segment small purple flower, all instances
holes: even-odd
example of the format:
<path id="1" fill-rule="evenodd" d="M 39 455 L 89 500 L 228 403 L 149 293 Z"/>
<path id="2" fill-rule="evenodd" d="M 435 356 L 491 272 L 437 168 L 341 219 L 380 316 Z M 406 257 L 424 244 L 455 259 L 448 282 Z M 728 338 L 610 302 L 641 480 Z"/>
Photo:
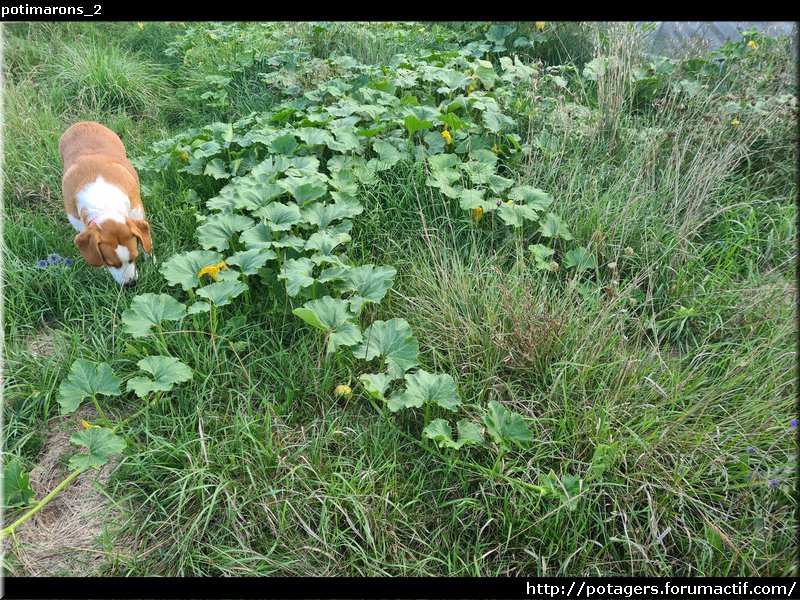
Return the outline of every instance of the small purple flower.
<path id="1" fill-rule="evenodd" d="M 63 262 L 63 266 L 67 268 L 71 267 L 74 263 L 74 261 L 73 260 L 69 258 L 65 258 Z"/>
<path id="2" fill-rule="evenodd" d="M 770 485 L 772 488 L 776 488 L 779 487 L 779 484 L 777 480 L 773 479 L 771 480 L 770 481 Z"/>
<path id="3" fill-rule="evenodd" d="M 47 260 L 48 264 L 55 264 L 61 261 L 62 257 L 58 254 L 57 253 L 53 253 L 48 256 Z"/>
<path id="4" fill-rule="evenodd" d="M 749 446 L 748 448 L 748 452 L 752 453 L 756 453 L 757 451 L 757 449 L 753 446 Z"/>
<path id="5" fill-rule="evenodd" d="M 797 419 L 792 419 L 790 422 L 790 427 L 797 427 L 798 422 Z"/>
<path id="6" fill-rule="evenodd" d="M 47 261 L 42 259 L 42 260 L 37 261 L 37 266 L 41 268 L 44 268 L 48 266 L 48 262 Z"/>

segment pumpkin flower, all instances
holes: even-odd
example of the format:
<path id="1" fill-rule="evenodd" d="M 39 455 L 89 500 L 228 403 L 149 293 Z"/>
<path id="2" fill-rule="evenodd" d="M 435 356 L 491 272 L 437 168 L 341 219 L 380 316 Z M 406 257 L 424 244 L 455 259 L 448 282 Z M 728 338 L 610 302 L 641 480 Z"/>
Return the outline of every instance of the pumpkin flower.
<path id="1" fill-rule="evenodd" d="M 189 159 L 188 155 L 189 154 L 183 153 L 179 156 L 181 160 L 188 163 Z"/>
<path id="2" fill-rule="evenodd" d="M 425 32 L 425 28 L 423 27 L 421 27 L 417 30 L 421 33 L 424 33 Z"/>
<path id="3" fill-rule="evenodd" d="M 481 207 L 477 207 L 471 210 L 471 217 L 475 222 L 479 222 L 483 219 L 484 213 L 483 209 Z"/>
<path id="4" fill-rule="evenodd" d="M 476 87 L 472 82 L 467 88 L 466 93 L 466 95 L 468 95 L 472 92 L 475 91 Z"/>
<path id="5" fill-rule="evenodd" d="M 737 119 L 739 118 L 734 118 L 731 122 L 731 123 L 733 126 L 737 126 L 741 125 L 741 122 Z"/>
<path id="6" fill-rule="evenodd" d="M 499 154 L 499 148 L 497 144 L 495 143 L 492 148 L 492 152 L 497 155 Z"/>
<path id="7" fill-rule="evenodd" d="M 546 22 L 542 21 L 538 22 L 535 22 L 534 24 L 537 30 L 541 30 L 540 31 L 544 29 Z"/>
<path id="8" fill-rule="evenodd" d="M 752 40 L 748 42 L 747 47 L 751 49 L 756 49 L 757 47 L 757 46 L 754 40 Z"/>
<path id="9" fill-rule="evenodd" d="M 210 266 L 203 268 L 198 274 L 198 279 L 207 274 L 211 276 L 214 281 L 217 281 L 217 276 L 221 269 L 227 268 L 227 265 L 223 262 Z"/>
<path id="10" fill-rule="evenodd" d="M 513 203 L 515 202 L 511 199 L 507 200 L 506 204 L 511 205 L 515 204 Z"/>
<path id="11" fill-rule="evenodd" d="M 452 140 L 451 136 L 448 130 L 446 129 L 442 131 L 441 135 L 448 145 L 449 144 L 450 144 Z"/>
<path id="12" fill-rule="evenodd" d="M 335 388 L 333 393 L 335 397 L 344 397 L 346 398 L 352 396 L 352 390 L 350 386 L 344 384 L 340 384 Z"/>
<path id="13" fill-rule="evenodd" d="M 85 429 L 94 428 L 100 428 L 100 426 L 91 424 L 84 420 L 81 420 L 81 424 Z"/>
<path id="14" fill-rule="evenodd" d="M 137 25 L 138 29 L 143 30 L 144 28 L 144 23 L 140 22 L 137 22 Z"/>

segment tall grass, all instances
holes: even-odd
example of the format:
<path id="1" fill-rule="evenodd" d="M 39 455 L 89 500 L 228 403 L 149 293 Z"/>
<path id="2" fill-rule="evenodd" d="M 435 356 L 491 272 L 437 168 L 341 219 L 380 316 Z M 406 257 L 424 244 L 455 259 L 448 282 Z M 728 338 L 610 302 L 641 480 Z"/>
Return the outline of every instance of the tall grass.
<path id="1" fill-rule="evenodd" d="M 102 46 L 86 45 L 65 45 L 56 49 L 51 69 L 51 77 L 56 85 L 53 89 L 51 103 L 66 110 L 71 103 L 78 102 L 94 112 L 117 111 L 128 111 L 142 115 L 148 108 L 158 103 L 165 91 L 160 74 L 160 66 L 133 57 L 115 45 Z"/>

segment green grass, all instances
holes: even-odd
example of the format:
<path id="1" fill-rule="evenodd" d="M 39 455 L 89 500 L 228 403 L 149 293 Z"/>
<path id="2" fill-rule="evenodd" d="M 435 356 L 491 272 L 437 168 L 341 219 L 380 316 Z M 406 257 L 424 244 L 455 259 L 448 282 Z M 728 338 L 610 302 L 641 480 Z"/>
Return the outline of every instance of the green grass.
<path id="1" fill-rule="evenodd" d="M 796 431 L 788 426 L 796 411 L 796 145 L 796 113 L 786 107 L 735 127 L 704 119 L 716 106 L 705 100 L 629 110 L 624 82 L 598 90 L 588 86 L 554 102 L 596 106 L 605 122 L 583 135 L 579 113 L 560 124 L 546 119 L 531 92 L 530 137 L 545 129 L 557 138 L 553 148 L 535 147 L 514 180 L 546 189 L 577 240 L 598 259 L 597 271 L 584 278 L 533 269 L 526 235 L 470 221 L 459 207 L 425 184 L 426 174 L 419 165 L 391 170 L 359 198 L 366 211 L 354 220 L 350 256 L 356 264 L 390 264 L 399 270 L 391 293 L 369 316 L 407 319 L 420 341 L 424 367 L 454 376 L 470 414 L 492 399 L 526 416 L 535 444 L 504 457 L 505 474 L 535 484 L 540 472 L 572 473 L 585 481 L 576 511 L 520 485 L 466 469 L 421 440 L 422 416 L 407 411 L 384 421 L 361 394 L 335 401 L 330 390 L 351 377 L 351 365 L 325 359 L 322 339 L 295 318 L 265 285 L 253 284 L 253 303 L 221 307 L 217 343 L 207 340 L 208 315 L 192 317 L 164 339 L 170 353 L 192 367 L 195 377 L 124 430 L 129 445 L 107 491 L 127 517 L 106 543 L 110 550 L 116 537 L 131 542 L 136 552 L 109 559 L 97 575 L 464 575 L 796 575 Z M 420 47 L 439 49 L 480 26 L 412 24 L 404 29 L 340 23 L 317 29 L 308 24 L 219 25 L 216 40 L 186 33 L 189 24 L 5 25 L 4 290 L 4 450 L 33 467 L 51 429 L 63 422 L 56 402 L 58 387 L 77 357 L 109 362 L 118 374 L 131 374 L 142 355 L 162 351 L 157 338 L 133 344 L 121 329 L 121 316 L 133 295 L 78 257 L 60 197 L 59 136 L 73 121 L 92 118 L 119 131 L 132 157 L 147 154 L 150 144 L 183 130 L 273 107 L 279 95 L 258 79 L 259 65 L 289 40 L 309 56 L 296 70 L 296 83 L 311 87 L 327 76 L 317 69 L 332 51 L 375 64 Z M 220 185 L 168 169 L 141 177 L 157 256 L 161 260 L 195 247 L 197 199 L 214 196 Z M 788 63 L 776 49 L 762 68 L 723 77 L 720 86 L 778 94 Z M 569 26 L 539 56 L 549 64 L 568 55 L 580 61 L 592 39 L 580 27 Z M 215 107 L 198 96 L 211 74 L 230 73 L 227 104 Z M 600 480 L 587 477 L 594 453 L 601 444 L 617 444 L 616 460 Z M 145 262 L 136 292 L 174 293 L 150 262 Z M 39 269 L 34 262 L 52 252 L 78 259 L 72 270 Z M 45 357 L 31 353 L 31 340 L 45 334 L 58 350 Z M 108 415 L 121 417 L 137 406 L 132 398 L 108 403 Z M 635 63 L 635 47 L 610 40 L 607 50 Z M 467 458 L 489 466 L 496 458 L 484 449 L 468 449 Z M 6 559 L 11 575 L 25 574 L 11 550 Z M 251 64 L 241 58 L 243 46 L 264 53 Z M 236 43 L 238 33 L 264 46 Z"/>

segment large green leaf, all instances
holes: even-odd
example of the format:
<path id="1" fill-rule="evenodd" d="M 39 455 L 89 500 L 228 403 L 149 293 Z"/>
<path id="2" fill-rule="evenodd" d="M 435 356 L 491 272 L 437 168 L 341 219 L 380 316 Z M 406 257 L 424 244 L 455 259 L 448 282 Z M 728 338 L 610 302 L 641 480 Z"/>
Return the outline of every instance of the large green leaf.
<path id="1" fill-rule="evenodd" d="M 483 123 L 487 130 L 494 134 L 498 134 L 506 126 L 510 126 L 514 124 L 514 120 L 495 110 L 485 110 L 482 116 Z"/>
<path id="2" fill-rule="evenodd" d="M 249 275 L 256 274 L 268 261 L 276 259 L 277 255 L 274 251 L 267 249 L 256 248 L 239 252 L 226 259 L 226 264 L 238 266 L 242 274 Z"/>
<path id="3" fill-rule="evenodd" d="M 485 36 L 487 40 L 503 48 L 505 47 L 505 39 L 516 30 L 516 26 L 495 23 L 490 26 Z"/>
<path id="4" fill-rule="evenodd" d="M 327 191 L 327 185 L 318 177 L 306 175 L 300 177 L 290 176 L 277 181 L 277 184 L 290 193 L 295 199 L 299 206 L 303 206 L 323 196 Z"/>
<path id="5" fill-rule="evenodd" d="M 333 188 L 342 193 L 354 196 L 358 193 L 358 179 L 352 171 L 346 170 L 340 170 L 332 173 L 329 182 Z"/>
<path id="6" fill-rule="evenodd" d="M 528 250 L 533 254 L 536 269 L 545 270 L 549 269 L 555 250 L 541 244 L 533 244 L 528 247 Z"/>
<path id="7" fill-rule="evenodd" d="M 481 208 L 486 213 L 497 209 L 497 203 L 496 199 L 487 200 L 484 197 L 485 190 L 474 189 L 469 190 L 462 190 L 459 196 L 459 204 L 462 209 L 467 210 L 472 210 L 476 208 Z"/>
<path id="8" fill-rule="evenodd" d="M 248 286 L 242 282 L 234 279 L 219 281 L 203 287 L 197 290 L 197 295 L 206 298 L 213 304 L 219 307 L 227 305 L 231 303 L 233 298 L 238 296 L 248 289 Z"/>
<path id="9" fill-rule="evenodd" d="M 68 463 L 69 468 L 85 470 L 91 468 L 99 468 L 106 464 L 110 455 L 121 453 L 126 448 L 126 443 L 123 438 L 113 433 L 109 429 L 92 427 L 74 434 L 70 438 L 70 443 L 88 448 L 88 453 L 72 455 Z"/>
<path id="10" fill-rule="evenodd" d="M 198 285 L 199 279 L 198 274 L 203 268 L 217 264 L 222 261 L 222 256 L 219 252 L 195 250 L 174 255 L 165 261 L 160 267 L 160 271 L 170 285 L 180 285 L 185 292 Z"/>
<path id="11" fill-rule="evenodd" d="M 467 174 L 474 185 L 481 185 L 488 184 L 493 176 L 495 175 L 495 167 L 492 163 L 473 160 L 462 164 L 461 169 Z M 490 156 L 494 156 L 495 155 L 489 151 Z"/>
<path id="12" fill-rule="evenodd" d="M 315 127 L 302 127 L 294 130 L 293 133 L 305 142 L 307 146 L 312 147 L 318 145 L 327 145 L 333 141 L 332 136 L 326 130 Z"/>
<path id="13" fill-rule="evenodd" d="M 496 81 L 498 77 L 490 61 L 478 60 L 478 65 L 475 69 L 475 77 L 482 82 L 486 89 L 491 89 Z"/>
<path id="14" fill-rule="evenodd" d="M 443 94 L 450 94 L 459 89 L 466 88 L 469 84 L 471 80 L 466 74 L 452 69 L 444 68 L 438 68 L 433 71 L 431 79 L 442 83 L 443 85 L 437 88 L 437 92 Z"/>
<path id="15" fill-rule="evenodd" d="M 271 248 L 273 241 L 272 229 L 263 223 L 258 223 L 253 227 L 241 233 L 239 238 L 245 245 L 248 250 L 257 250 Z"/>
<path id="16" fill-rule="evenodd" d="M 68 414 L 74 412 L 84 398 L 97 395 L 116 396 L 121 395 L 120 385 L 121 381 L 115 376 L 110 366 L 105 363 L 95 364 L 84 359 L 77 359 L 73 364 L 67 379 L 62 382 L 59 388 L 58 400 L 62 414 Z"/>
<path id="17" fill-rule="evenodd" d="M 456 411 L 461 402 L 453 378 L 447 374 L 432 374 L 422 369 L 416 372 L 405 376 L 406 387 L 404 391 L 390 397 L 388 407 L 393 412 L 405 407 L 420 407 L 425 403 L 438 405 L 450 411 Z"/>
<path id="18" fill-rule="evenodd" d="M 332 229 L 326 229 L 312 234 L 307 241 L 305 245 L 305 250 L 310 251 L 316 250 L 325 255 L 330 254 L 335 248 L 341 244 L 349 242 L 351 239 L 350 234 L 338 232 Z"/>
<path id="19" fill-rule="evenodd" d="M 392 379 L 387 373 L 380 373 L 378 374 L 365 374 L 360 376 L 359 379 L 367 393 L 374 398 L 384 401 L 386 392 L 392 380 Z"/>
<path id="20" fill-rule="evenodd" d="M 537 213 L 527 205 L 503 203 L 499 206 L 498 211 L 499 217 L 508 225 L 515 227 L 521 227 L 526 219 L 535 223 L 539 218 Z"/>
<path id="21" fill-rule="evenodd" d="M 3 507 L 6 509 L 19 506 L 25 506 L 35 499 L 35 492 L 31 487 L 29 481 L 30 475 L 22 469 L 22 466 L 18 458 L 14 458 L 5 466 L 3 474 Z"/>
<path id="22" fill-rule="evenodd" d="M 271 246 L 274 248 L 289 248 L 297 251 L 301 251 L 304 249 L 307 242 L 303 238 L 293 235 L 285 235 L 279 239 L 272 241 Z"/>
<path id="23" fill-rule="evenodd" d="M 578 273 L 588 270 L 596 268 L 597 262 L 594 256 L 583 247 L 578 247 L 568 251 L 564 257 L 563 264 L 566 268 L 574 267 Z"/>
<path id="24" fill-rule="evenodd" d="M 206 175 L 208 175 L 216 179 L 228 179 L 231 177 L 226 168 L 226 164 L 219 158 L 215 158 L 207 163 L 203 172 Z"/>
<path id="25" fill-rule="evenodd" d="M 428 161 L 432 171 L 454 170 L 456 174 L 456 178 L 459 176 L 457 171 L 452 168 L 461 164 L 460 158 L 455 154 L 442 154 L 429 157 Z"/>
<path id="26" fill-rule="evenodd" d="M 122 313 L 123 331 L 137 337 L 149 336 L 153 327 L 158 326 L 164 321 L 179 321 L 186 315 L 186 306 L 167 294 L 146 293 L 134 297 L 129 308 Z"/>
<path id="27" fill-rule="evenodd" d="M 363 332 L 364 341 L 353 349 L 353 353 L 356 358 L 369 361 L 378 356 L 385 358 L 388 369 L 387 373 L 393 379 L 401 378 L 408 369 L 418 365 L 419 345 L 411 330 L 410 325 L 403 319 L 395 318 L 388 321 L 375 321 Z"/>
<path id="28" fill-rule="evenodd" d="M 350 152 L 355 150 L 357 151 L 361 146 L 361 141 L 360 141 L 351 127 L 342 127 L 340 128 L 330 129 L 336 139 L 327 141 L 327 146 L 332 150 L 336 152 Z"/>
<path id="29" fill-rule="evenodd" d="M 310 301 L 292 311 L 296 315 L 312 326 L 328 334 L 327 352 L 331 353 L 341 346 L 352 346 L 362 341 L 362 335 L 357 325 L 352 322 L 354 315 L 350 312 L 349 303 L 343 300 L 326 296 L 320 299 Z"/>
<path id="30" fill-rule="evenodd" d="M 288 295 L 292 297 L 296 296 L 302 288 L 313 285 L 314 281 L 312 274 L 314 263 L 305 256 L 300 258 L 287 260 L 282 267 L 280 272 L 277 278 L 286 280 L 287 290 Z"/>
<path id="31" fill-rule="evenodd" d="M 451 425 L 444 419 L 438 418 L 433 420 L 424 428 L 423 432 L 424 436 L 434 441 L 441 448 L 457 448 L 460 446 L 452 439 L 452 430 Z"/>
<path id="32" fill-rule="evenodd" d="M 134 391 L 138 397 L 142 398 L 155 391 L 170 391 L 176 383 L 182 383 L 192 378 L 192 372 L 189 367 L 176 358 L 168 356 L 155 355 L 146 357 L 137 363 L 140 369 L 151 374 L 153 379 L 141 376 L 133 377 L 127 381 L 127 391 Z"/>
<path id="33" fill-rule="evenodd" d="M 454 441 L 452 437 L 452 430 L 450 425 L 445 419 L 435 419 L 429 423 L 427 427 L 423 430 L 424 435 L 436 442 L 440 448 L 445 447 L 458 449 L 465 445 L 483 445 L 483 436 L 479 425 L 463 419 L 458 422 L 458 440 Z"/>
<path id="34" fill-rule="evenodd" d="M 483 428 L 478 424 L 469 422 L 465 418 L 457 422 L 459 436 L 458 441 L 459 446 L 468 445 L 482 445 L 484 441 L 482 430 Z"/>
<path id="35" fill-rule="evenodd" d="M 554 213 L 548 213 L 541 222 L 540 235 L 551 238 L 558 237 L 567 241 L 574 239 L 567 227 L 565 222 L 557 215 Z"/>
<path id="36" fill-rule="evenodd" d="M 523 185 L 516 188 L 509 193 L 508 198 L 518 202 L 522 202 L 527 206 L 539 212 L 543 212 L 549 209 L 553 201 L 552 197 L 541 189 Z"/>
<path id="37" fill-rule="evenodd" d="M 407 115 L 404 119 L 405 126 L 409 133 L 409 135 L 413 135 L 415 132 L 429 129 L 433 127 L 433 123 L 427 120 L 422 120 L 417 117 L 413 115 Z"/>
<path id="38" fill-rule="evenodd" d="M 326 228 L 334 221 L 360 215 L 364 208 L 358 202 L 350 200 L 345 200 L 332 203 L 314 203 L 301 209 L 302 216 L 305 221 L 322 229 Z"/>
<path id="39" fill-rule="evenodd" d="M 365 302 L 379 303 L 392 285 L 397 270 L 390 266 L 383 266 L 375 267 L 369 264 L 349 269 L 343 279 L 334 283 L 333 287 L 338 291 L 353 291 L 356 295 L 351 298 L 351 304 L 355 313 L 360 313 L 362 307 Z"/>
<path id="40" fill-rule="evenodd" d="M 379 154 L 379 159 L 375 159 L 374 168 L 380 171 L 387 170 L 394 166 L 403 159 L 403 153 L 392 144 L 384 140 L 376 139 L 373 142 L 373 149 Z"/>
<path id="41" fill-rule="evenodd" d="M 488 405 L 488 409 L 484 417 L 484 422 L 487 431 L 497 444 L 505 448 L 509 447 L 510 443 L 514 443 L 522 445 L 526 445 L 532 441 L 532 434 L 525 423 L 521 415 L 517 413 L 509 411 L 502 405 L 494 401 L 490 401 Z"/>
<path id="42" fill-rule="evenodd" d="M 241 215 L 226 213 L 219 213 L 211 216 L 197 228 L 197 233 L 200 244 L 206 250 L 213 248 L 220 251 L 228 250 L 229 245 L 229 240 L 236 233 L 252 227 L 254 221 L 248 217 Z"/>
<path id="43" fill-rule="evenodd" d="M 273 140 L 269 145 L 271 151 L 288 156 L 291 156 L 298 145 L 297 141 L 293 135 L 287 133 Z"/>
<path id="44" fill-rule="evenodd" d="M 257 210 L 254 214 L 257 216 L 262 216 L 267 219 L 269 228 L 273 231 L 288 231 L 294 225 L 301 221 L 301 216 L 300 211 L 297 205 L 293 203 L 284 204 L 276 202 L 273 202 Z"/>

